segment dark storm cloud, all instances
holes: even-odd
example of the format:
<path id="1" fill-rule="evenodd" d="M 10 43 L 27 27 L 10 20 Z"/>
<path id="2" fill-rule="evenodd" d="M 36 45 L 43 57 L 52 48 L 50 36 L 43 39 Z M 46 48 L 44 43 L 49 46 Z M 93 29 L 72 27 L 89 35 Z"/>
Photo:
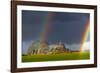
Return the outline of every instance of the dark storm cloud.
<path id="1" fill-rule="evenodd" d="M 85 28 L 86 23 L 89 17 L 89 14 L 83 13 L 72 13 L 56 12 L 51 12 L 52 13 L 52 20 L 50 25 L 51 30 L 49 31 L 48 38 L 47 40 L 51 42 L 61 41 L 60 40 L 63 42 L 72 43 L 79 43 L 82 38 L 83 33 Z M 22 11 L 22 22 L 23 30 L 22 28 L 23 41 L 34 40 L 39 38 L 42 31 L 41 32 L 41 28 L 43 27 L 43 25 L 46 21 L 45 22 L 48 13 L 50 13 L 50 12 L 36 11 Z"/>
<path id="2" fill-rule="evenodd" d="M 60 13 L 62 12 L 59 13 L 57 12 L 52 14 L 55 15 L 51 18 L 53 18 L 51 26 L 52 25 L 53 26 L 51 30 L 51 32 L 49 32 L 49 37 L 48 41 L 52 40 L 56 40 L 53 42 L 61 41 L 65 43 L 67 42 L 69 44 L 76 43 L 80 43 L 80 42 L 82 39 L 83 33 L 86 26 L 85 26 L 87 21 L 89 17 L 89 14 L 77 13 L 62 13 L 64 12 Z"/>
<path id="3" fill-rule="evenodd" d="M 40 35 L 41 29 L 44 19 L 47 15 L 47 12 L 31 11 L 22 11 L 22 27 L 23 25 L 22 29 L 23 41 L 26 41 L 34 39 Z"/>

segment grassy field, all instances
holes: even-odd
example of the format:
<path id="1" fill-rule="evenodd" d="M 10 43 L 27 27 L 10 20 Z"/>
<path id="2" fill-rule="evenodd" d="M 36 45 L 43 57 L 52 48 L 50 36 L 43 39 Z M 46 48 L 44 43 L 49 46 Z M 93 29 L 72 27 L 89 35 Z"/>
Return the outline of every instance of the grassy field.
<path id="1" fill-rule="evenodd" d="M 39 55 L 32 55 L 28 56 L 30 55 L 22 56 L 22 62 L 37 62 L 50 61 L 54 61 L 67 60 L 83 60 L 91 58 L 90 57 L 90 53 L 89 52 L 77 53 L 79 52 L 75 52 L 71 53 L 67 53 L 55 54 L 41 55 L 37 54 Z"/>

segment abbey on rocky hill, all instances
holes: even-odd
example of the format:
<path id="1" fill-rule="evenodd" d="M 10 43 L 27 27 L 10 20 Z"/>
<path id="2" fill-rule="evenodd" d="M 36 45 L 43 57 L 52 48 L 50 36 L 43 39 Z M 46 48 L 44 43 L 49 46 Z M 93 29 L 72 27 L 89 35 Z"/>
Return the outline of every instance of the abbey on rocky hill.
<path id="1" fill-rule="evenodd" d="M 44 41 L 40 41 L 40 42 L 35 43 L 37 42 L 33 43 L 32 44 L 28 49 L 27 53 L 28 55 L 37 54 L 57 54 L 66 52 L 66 53 L 71 51 L 69 49 L 65 47 L 64 43 L 60 42 L 57 42 L 59 43 L 49 45 L 48 42 Z"/>

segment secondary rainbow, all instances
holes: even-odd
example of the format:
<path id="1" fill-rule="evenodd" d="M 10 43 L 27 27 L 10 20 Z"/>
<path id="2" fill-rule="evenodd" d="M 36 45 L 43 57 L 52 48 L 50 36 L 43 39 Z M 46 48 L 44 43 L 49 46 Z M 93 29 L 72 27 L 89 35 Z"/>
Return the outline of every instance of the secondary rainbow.
<path id="1" fill-rule="evenodd" d="M 86 24 L 85 30 L 83 34 L 83 35 L 80 47 L 80 51 L 81 53 L 83 49 L 84 49 L 86 41 L 87 41 L 90 30 L 90 21 L 88 20 Z"/>

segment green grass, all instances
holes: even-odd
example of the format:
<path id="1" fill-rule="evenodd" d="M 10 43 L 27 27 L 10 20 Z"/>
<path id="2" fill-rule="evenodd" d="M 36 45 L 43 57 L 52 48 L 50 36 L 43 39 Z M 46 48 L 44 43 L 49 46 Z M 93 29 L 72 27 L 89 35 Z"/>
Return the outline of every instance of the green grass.
<path id="1" fill-rule="evenodd" d="M 75 52 L 71 53 L 67 53 L 55 54 L 41 55 L 42 54 L 34 55 L 23 55 L 22 58 L 22 62 L 37 62 L 50 61 L 54 61 L 67 60 L 83 60 L 91 58 L 90 57 L 90 53 L 89 52 L 77 53 L 79 52 Z"/>

